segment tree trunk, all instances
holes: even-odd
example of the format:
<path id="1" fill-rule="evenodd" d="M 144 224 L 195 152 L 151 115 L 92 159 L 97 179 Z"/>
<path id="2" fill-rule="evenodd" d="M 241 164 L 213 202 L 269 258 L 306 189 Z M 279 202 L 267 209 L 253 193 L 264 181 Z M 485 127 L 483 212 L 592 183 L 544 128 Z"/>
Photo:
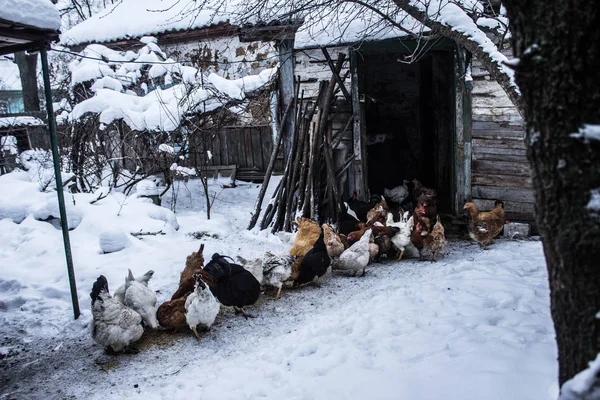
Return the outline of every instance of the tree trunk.
<path id="1" fill-rule="evenodd" d="M 600 189 L 600 140 L 586 140 L 575 135 L 584 124 L 600 124 L 600 9 L 596 3 L 583 0 L 563 1 L 505 0 L 512 29 L 514 53 L 520 60 L 516 72 L 516 79 L 521 91 L 527 130 L 528 157 L 532 167 L 537 219 L 547 264 L 551 297 L 551 310 L 557 337 L 559 364 L 559 381 L 561 385 L 587 366 L 600 351 L 600 325 L 595 316 L 600 309 L 600 211 L 588 206 L 594 190 Z"/>
<path id="2" fill-rule="evenodd" d="M 17 52 L 15 55 L 15 61 L 18 65 L 22 87 L 22 92 L 25 111 L 40 111 L 40 102 L 38 93 L 37 76 L 37 60 L 38 56 L 37 53 L 33 54 L 25 54 L 25 52 Z"/>

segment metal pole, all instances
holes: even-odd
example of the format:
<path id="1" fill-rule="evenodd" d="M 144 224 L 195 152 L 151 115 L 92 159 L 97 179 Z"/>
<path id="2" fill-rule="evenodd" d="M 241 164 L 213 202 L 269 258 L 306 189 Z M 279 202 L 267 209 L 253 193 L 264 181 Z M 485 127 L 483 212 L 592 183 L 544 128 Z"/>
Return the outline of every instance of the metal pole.
<path id="1" fill-rule="evenodd" d="M 75 319 L 79 318 L 80 312 L 76 284 L 73 265 L 65 204 L 58 149 L 56 130 L 56 123 L 53 108 L 51 88 L 46 48 L 43 46 L 40 51 L 41 55 L 42 68 L 46 101 L 46 108 L 48 115 L 48 123 L 50 132 L 51 144 L 53 159 L 55 178 L 59 207 L 62 232 L 68 273 L 74 314 Z"/>

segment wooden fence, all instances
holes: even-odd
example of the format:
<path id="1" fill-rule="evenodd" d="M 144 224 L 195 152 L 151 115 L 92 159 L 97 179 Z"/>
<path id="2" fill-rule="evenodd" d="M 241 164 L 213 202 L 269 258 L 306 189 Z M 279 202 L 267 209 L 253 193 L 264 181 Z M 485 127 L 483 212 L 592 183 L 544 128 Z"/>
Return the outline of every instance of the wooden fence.
<path id="1" fill-rule="evenodd" d="M 270 159 L 273 146 L 272 129 L 270 125 L 259 125 L 261 126 L 238 127 L 231 127 L 223 128 L 215 134 L 211 141 L 205 144 L 192 144 L 189 162 L 190 166 L 196 167 L 233 165 L 237 166 L 237 179 L 256 181 L 262 180 Z M 275 171 L 283 171 L 283 156 L 279 153 L 275 166 Z M 209 159 L 205 149 L 210 151 L 213 158 Z"/>

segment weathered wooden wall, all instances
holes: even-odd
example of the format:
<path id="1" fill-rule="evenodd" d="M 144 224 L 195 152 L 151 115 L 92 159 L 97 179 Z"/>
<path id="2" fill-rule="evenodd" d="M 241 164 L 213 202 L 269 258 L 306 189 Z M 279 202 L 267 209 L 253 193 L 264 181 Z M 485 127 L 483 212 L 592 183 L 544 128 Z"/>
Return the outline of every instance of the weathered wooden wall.
<path id="1" fill-rule="evenodd" d="M 254 170 L 257 176 L 262 176 L 267 169 L 273 148 L 272 130 L 270 125 L 235 127 L 223 128 L 213 135 L 212 141 L 196 143 L 190 139 L 190 155 L 189 160 L 181 165 L 198 168 L 205 166 L 236 165 L 238 170 L 247 171 Z M 280 172 L 283 168 L 283 160 L 280 154 L 275 165 L 275 171 Z M 211 152 L 212 158 L 208 158 L 207 151 Z"/>
<path id="2" fill-rule="evenodd" d="M 489 75 L 477 60 L 474 59 L 472 69 L 473 82 L 472 101 L 472 198 L 476 204 L 486 210 L 493 207 L 494 200 L 498 199 L 504 202 L 507 218 L 514 220 L 534 221 L 533 195 L 530 168 L 526 155 L 524 124 L 520 115 L 500 86 L 494 81 L 490 79 Z"/>

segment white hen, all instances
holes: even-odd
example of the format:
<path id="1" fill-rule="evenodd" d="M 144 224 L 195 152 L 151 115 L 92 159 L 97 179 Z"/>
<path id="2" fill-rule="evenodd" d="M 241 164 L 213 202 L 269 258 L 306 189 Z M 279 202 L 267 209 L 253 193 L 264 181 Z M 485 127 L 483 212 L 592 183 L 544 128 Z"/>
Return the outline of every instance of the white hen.
<path id="1" fill-rule="evenodd" d="M 136 281 L 130 269 L 129 271 L 125 281 L 125 286 L 124 305 L 139 313 L 143 319 L 144 323 L 154 329 L 158 327 L 158 321 L 156 315 L 156 306 L 157 298 L 154 292 L 146 285 L 140 282 Z"/>
<path id="2" fill-rule="evenodd" d="M 95 342 L 107 349 L 107 351 L 120 352 L 126 350 L 134 351 L 134 349 L 130 348 L 130 344 L 140 339 L 144 331 L 140 314 L 122 304 L 110 296 L 107 280 L 102 274 L 94 284 L 90 295 L 92 302 L 92 314 L 93 318 L 92 327 L 92 336 Z"/>
<path id="3" fill-rule="evenodd" d="M 384 188 L 384 196 L 390 200 L 396 203 L 400 204 L 409 196 L 410 192 L 407 186 L 408 181 L 405 180 L 403 184 L 392 189 Z"/>
<path id="4" fill-rule="evenodd" d="M 393 213 L 388 213 L 386 223 L 387 226 L 400 228 L 400 231 L 391 238 L 392 244 L 396 247 L 399 252 L 398 260 L 402 259 L 403 256 L 406 249 L 412 246 L 413 247 L 411 240 L 411 235 L 414 223 L 413 217 L 408 218 L 408 212 L 405 212 L 398 222 L 393 222 Z"/>
<path id="5" fill-rule="evenodd" d="M 280 256 L 274 255 L 273 253 L 267 252 L 264 257 L 262 265 L 263 269 L 263 283 L 265 286 L 274 287 L 278 289 L 275 299 L 279 299 L 284 282 L 290 279 L 292 271 L 292 263 L 296 260 L 297 256 L 286 256 L 288 255 Z"/>
<path id="6" fill-rule="evenodd" d="M 125 286 L 124 284 L 118 287 L 113 294 L 113 298 L 120 302 L 124 305 L 125 291 Z M 149 280 L 153 277 L 154 271 L 150 270 L 140 277 L 134 279 L 136 280 L 136 281 L 146 286 L 147 288 Z"/>
<path id="7" fill-rule="evenodd" d="M 362 275 L 364 275 L 366 266 L 368 265 L 370 257 L 369 246 L 372 233 L 371 229 L 368 229 L 363 235 L 360 240 L 355 243 L 343 252 L 342 253 L 337 261 L 331 268 L 335 270 L 341 270 L 351 272 L 355 275 L 362 269 Z"/>
<path id="8" fill-rule="evenodd" d="M 194 277 L 196 281 L 195 290 L 187 298 L 185 303 L 186 317 L 186 321 L 197 338 L 200 339 L 197 329 L 198 327 L 207 330 L 212 326 L 220 310 L 220 305 L 215 298 L 209 288 L 201 278 L 201 275 L 195 273 Z"/>

